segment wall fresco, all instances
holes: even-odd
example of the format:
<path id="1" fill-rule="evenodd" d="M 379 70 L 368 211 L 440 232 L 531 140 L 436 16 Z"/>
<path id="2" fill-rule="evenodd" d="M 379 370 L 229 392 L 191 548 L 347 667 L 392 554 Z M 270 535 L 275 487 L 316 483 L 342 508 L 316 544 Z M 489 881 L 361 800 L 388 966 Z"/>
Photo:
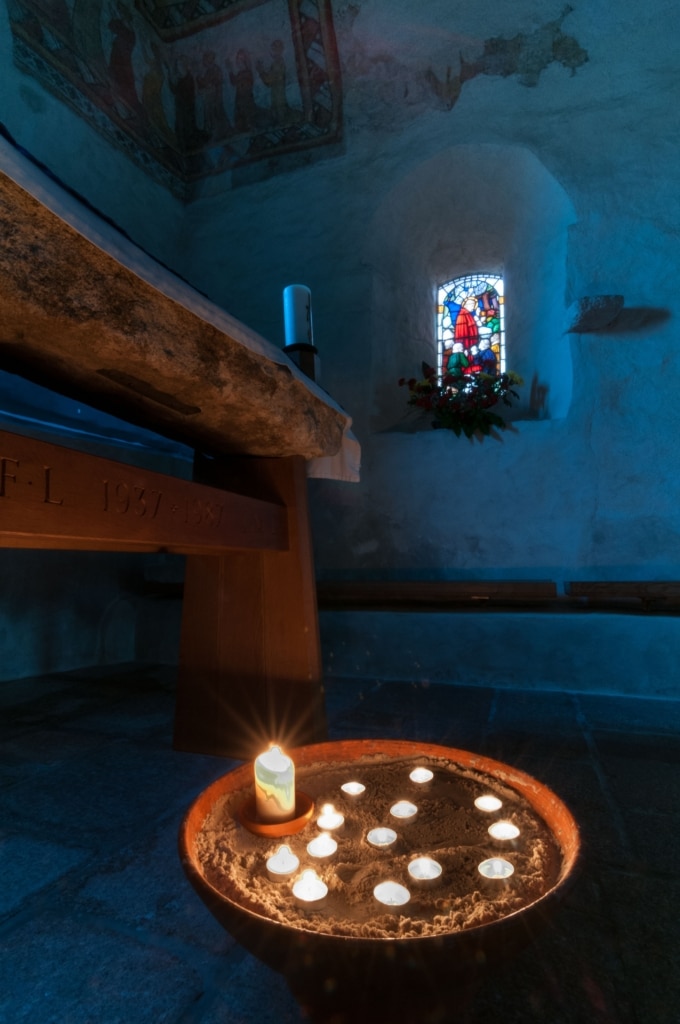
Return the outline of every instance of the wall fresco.
<path id="1" fill-rule="evenodd" d="M 140 0 L 136 7 L 107 0 L 13 0 L 9 7 L 15 63 L 92 125 L 152 177 L 182 199 L 191 199 L 196 181 L 262 164 L 269 174 L 286 167 L 286 158 L 340 141 L 342 134 L 342 90 L 330 0 L 197 0 L 170 4 L 165 0 Z"/>

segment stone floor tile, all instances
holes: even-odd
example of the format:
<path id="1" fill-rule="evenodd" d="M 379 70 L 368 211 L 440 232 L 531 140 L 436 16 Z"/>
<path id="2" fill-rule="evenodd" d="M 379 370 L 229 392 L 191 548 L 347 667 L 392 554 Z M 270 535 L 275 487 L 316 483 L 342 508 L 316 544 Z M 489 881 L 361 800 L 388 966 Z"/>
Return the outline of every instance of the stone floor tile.
<path id="1" fill-rule="evenodd" d="M 680 883 L 677 878 L 662 880 L 642 875 L 614 874 L 603 881 L 609 898 L 611 914 L 619 933 L 623 966 L 632 996 L 637 1021 L 643 1024 L 677 1024 L 680 1019 L 680 974 L 678 954 L 680 947 Z"/>
<path id="2" fill-rule="evenodd" d="M 18 835 L 4 834 L 0 840 L 0 916 L 17 909 L 26 898 L 49 886 L 57 879 L 88 860 L 89 854 L 87 849 L 61 845 L 55 842 Z"/>
<path id="3" fill-rule="evenodd" d="M 31 778 L 4 790 L 4 808 L 12 821 L 35 821 L 46 827 L 66 829 L 75 838 L 116 833 L 129 842 L 152 821 L 185 804 L 198 789 L 223 772 L 221 759 L 188 755 L 161 749 L 150 755 L 148 748 L 118 739 L 91 752 L 86 758 L 57 765 L 43 775 L 38 786 Z"/>
<path id="4" fill-rule="evenodd" d="M 602 768 L 612 795 L 623 810 L 651 811 L 661 814 L 677 813 L 677 809 L 680 805 L 680 763 L 669 764 L 646 757 L 635 757 L 635 745 L 631 742 L 629 755 L 601 756 Z"/>
<path id="5" fill-rule="evenodd" d="M 107 738 L 95 733 L 80 733 L 62 728 L 44 728 L 23 729 L 21 734 L 3 738 L 0 760 L 12 765 L 45 766 L 53 766 L 84 755 L 105 743 Z"/>
<path id="6" fill-rule="evenodd" d="M 23 926 L 0 936 L 0 1020 L 17 1024 L 175 1024 L 179 1010 L 192 1003 L 202 991 L 201 977 L 176 955 L 162 948 L 147 945 L 132 936 L 103 929 L 99 923 L 66 917 L 47 916 L 27 921 Z"/>
<path id="7" fill-rule="evenodd" d="M 680 700 L 673 700 L 650 699 L 636 696 L 624 697 L 593 695 L 579 693 L 576 699 L 583 714 L 590 727 L 600 731 L 623 732 L 670 734 L 677 736 L 680 732 Z"/>
<path id="8" fill-rule="evenodd" d="M 131 928 L 143 928 L 156 935 L 171 936 L 189 946 L 196 946 L 216 956 L 224 956 L 234 949 L 234 941 L 217 923 L 188 883 L 181 866 L 177 848 L 177 841 L 181 819 L 179 815 L 154 833 L 152 823 L 136 842 L 98 861 L 96 871 L 85 875 L 77 886 L 72 886 L 63 896 L 61 904 L 70 903 L 74 911 L 111 919 Z"/>

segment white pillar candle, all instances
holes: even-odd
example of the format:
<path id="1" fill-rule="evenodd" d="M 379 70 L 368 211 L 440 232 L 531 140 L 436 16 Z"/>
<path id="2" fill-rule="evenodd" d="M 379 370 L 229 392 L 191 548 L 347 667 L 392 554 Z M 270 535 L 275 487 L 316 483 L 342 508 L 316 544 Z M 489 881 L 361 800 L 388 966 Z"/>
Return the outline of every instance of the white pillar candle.
<path id="1" fill-rule="evenodd" d="M 390 809 L 390 814 L 400 821 L 405 823 L 414 820 L 417 814 L 417 807 L 409 801 L 401 800 L 394 804 Z"/>
<path id="2" fill-rule="evenodd" d="M 517 838 L 520 833 L 519 828 L 509 821 L 498 821 L 491 825 L 488 830 L 489 834 L 495 839 L 500 840 L 511 840 Z"/>
<path id="3" fill-rule="evenodd" d="M 478 871 L 484 877 L 490 879 L 504 879 L 510 877 L 514 872 L 514 866 L 509 862 L 502 858 L 490 858 L 478 864 Z"/>
<path id="4" fill-rule="evenodd" d="M 329 858 L 337 851 L 338 845 L 335 839 L 328 832 L 323 832 L 309 842 L 306 849 L 309 855 L 317 859 L 325 859 Z"/>
<path id="5" fill-rule="evenodd" d="M 311 292 L 309 288 L 303 285 L 290 285 L 283 290 L 285 346 L 297 344 L 313 344 L 313 335 L 311 301 Z"/>
<path id="6" fill-rule="evenodd" d="M 335 831 L 341 828 L 344 823 L 344 816 L 334 808 L 333 804 L 323 804 L 321 812 L 317 820 L 318 827 L 325 830 L 331 830 Z"/>
<path id="7" fill-rule="evenodd" d="M 474 802 L 476 807 L 481 810 L 487 812 L 493 812 L 499 810 L 502 806 L 502 801 L 497 797 L 491 794 L 485 794 L 476 798 Z"/>
<path id="8" fill-rule="evenodd" d="M 298 905 L 306 908 L 320 905 L 324 900 L 328 892 L 328 888 L 324 882 L 320 879 L 314 870 L 310 869 L 305 869 L 299 879 L 293 885 L 293 894 Z"/>
<path id="9" fill-rule="evenodd" d="M 299 868 L 299 858 L 291 851 L 290 847 L 284 844 L 280 846 L 276 852 L 266 862 L 267 872 L 271 880 L 278 881 L 288 878 Z"/>
<path id="10" fill-rule="evenodd" d="M 368 832 L 366 838 L 369 844 L 377 848 L 385 848 L 393 844 L 397 838 L 397 833 L 392 829 L 384 827 L 379 827 L 373 829 Z"/>
<path id="11" fill-rule="evenodd" d="M 255 759 L 254 766 L 256 811 L 261 822 L 284 822 L 293 818 L 295 813 L 295 774 L 293 761 L 275 745 Z"/>
<path id="12" fill-rule="evenodd" d="M 411 861 L 408 866 L 408 872 L 415 884 L 420 887 L 429 887 L 438 883 L 442 874 L 442 867 L 437 861 L 430 857 L 422 856 Z"/>
<path id="13" fill-rule="evenodd" d="M 386 881 L 377 885 L 374 889 L 374 897 L 381 903 L 389 907 L 397 907 L 402 906 L 410 900 L 410 891 L 398 883 L 390 881 Z"/>

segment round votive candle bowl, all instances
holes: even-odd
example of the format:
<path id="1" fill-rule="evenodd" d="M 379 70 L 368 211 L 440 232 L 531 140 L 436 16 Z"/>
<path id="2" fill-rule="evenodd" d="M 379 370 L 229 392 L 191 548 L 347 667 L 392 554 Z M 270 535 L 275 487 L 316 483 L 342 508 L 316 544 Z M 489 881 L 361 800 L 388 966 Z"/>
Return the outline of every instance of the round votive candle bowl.
<path id="1" fill-rule="evenodd" d="M 327 832 L 323 832 L 310 841 L 306 848 L 309 855 L 318 860 L 326 860 L 333 856 L 337 850 L 338 845 L 335 839 Z"/>
<path id="2" fill-rule="evenodd" d="M 429 788 L 433 778 L 433 773 L 431 770 L 424 767 L 417 767 L 409 773 L 409 779 L 422 790 Z"/>
<path id="3" fill-rule="evenodd" d="M 441 864 L 432 858 L 427 856 L 422 856 L 416 858 L 409 863 L 408 868 L 408 873 L 413 884 L 419 888 L 430 888 L 439 884 L 442 874 L 442 868 Z"/>
<path id="4" fill-rule="evenodd" d="M 478 864 L 478 871 L 485 879 L 500 880 L 509 878 L 514 872 L 514 866 L 508 861 L 502 858 L 490 858 Z"/>
<path id="5" fill-rule="evenodd" d="M 315 909 L 323 905 L 327 895 L 328 888 L 313 869 L 306 869 L 293 885 L 292 889 L 296 904 L 303 909 Z"/>
<path id="6" fill-rule="evenodd" d="M 345 783 L 341 786 L 341 790 L 345 795 L 353 800 L 360 798 L 364 793 L 366 787 L 361 783 L 357 781 L 352 781 Z"/>
<path id="7" fill-rule="evenodd" d="M 391 806 L 390 810 L 390 814 L 401 823 L 406 824 L 412 822 L 417 816 L 418 810 L 417 806 L 406 800 L 400 800 Z"/>
<path id="8" fill-rule="evenodd" d="M 344 816 L 331 804 L 324 804 L 321 809 L 321 813 L 317 819 L 317 824 L 319 828 L 325 831 L 338 831 L 344 824 Z"/>
<path id="9" fill-rule="evenodd" d="M 515 839 L 520 835 L 520 831 L 518 827 L 511 822 L 502 820 L 495 822 L 489 827 L 488 832 L 493 838 L 499 841 L 507 841 Z"/>
<path id="10" fill-rule="evenodd" d="M 389 909 L 398 909 L 410 901 L 410 893 L 408 889 L 401 884 L 391 881 L 386 881 L 376 885 L 373 891 L 375 899 Z"/>
<path id="11" fill-rule="evenodd" d="M 385 849 L 391 846 L 397 840 L 397 833 L 392 829 L 385 827 L 378 827 L 369 831 L 366 836 L 367 842 L 371 845 L 378 849 Z"/>
<path id="12" fill-rule="evenodd" d="M 299 868 L 299 858 L 291 851 L 290 847 L 284 844 L 280 846 L 274 854 L 267 859 L 266 866 L 268 877 L 273 881 L 280 881 L 289 879 L 292 874 Z"/>
<path id="13" fill-rule="evenodd" d="M 497 796 L 490 794 L 485 794 L 476 798 L 474 802 L 475 806 L 480 810 L 491 813 L 499 810 L 502 806 L 502 801 Z"/>

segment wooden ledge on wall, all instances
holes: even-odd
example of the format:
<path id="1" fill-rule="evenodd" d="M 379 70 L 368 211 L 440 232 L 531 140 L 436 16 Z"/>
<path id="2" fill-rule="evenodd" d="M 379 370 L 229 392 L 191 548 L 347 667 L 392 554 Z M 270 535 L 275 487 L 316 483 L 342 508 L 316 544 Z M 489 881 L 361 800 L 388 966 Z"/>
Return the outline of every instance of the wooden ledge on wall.
<path id="1" fill-rule="evenodd" d="M 513 581 L 332 581 L 317 581 L 318 602 L 320 610 L 401 610 L 405 611 L 450 610 L 465 608 L 480 610 L 505 607 L 532 608 L 554 603 L 557 597 L 556 583 L 547 580 Z"/>
<path id="2" fill-rule="evenodd" d="M 576 581 L 565 584 L 565 594 L 573 601 L 593 610 L 626 610 L 642 612 L 675 613 L 680 612 L 680 582 L 676 581 Z"/>
<path id="3" fill-rule="evenodd" d="M 344 581 L 323 580 L 316 582 L 319 610 L 394 611 L 548 612 L 563 613 L 611 612 L 621 614 L 680 614 L 680 581 L 575 581 L 564 583 L 564 593 L 558 593 L 557 583 L 549 580 L 457 581 L 388 581 L 384 580 Z"/>

